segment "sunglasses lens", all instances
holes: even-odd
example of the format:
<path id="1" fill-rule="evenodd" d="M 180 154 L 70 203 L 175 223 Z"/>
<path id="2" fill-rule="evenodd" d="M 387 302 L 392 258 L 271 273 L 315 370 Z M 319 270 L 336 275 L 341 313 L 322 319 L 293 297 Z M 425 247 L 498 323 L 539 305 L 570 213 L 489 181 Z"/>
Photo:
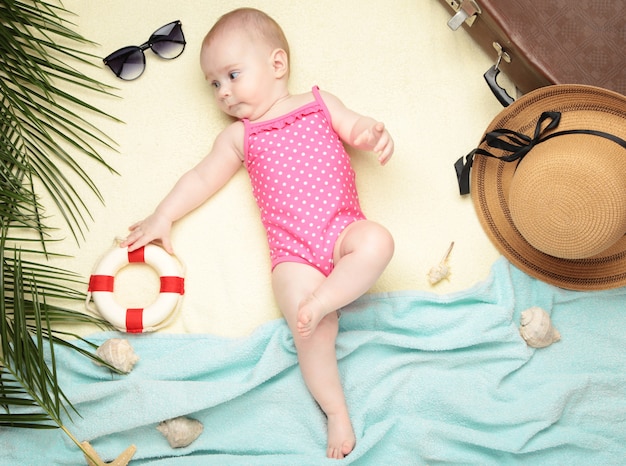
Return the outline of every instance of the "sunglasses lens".
<path id="1" fill-rule="evenodd" d="M 162 27 L 152 34 L 149 41 L 151 49 L 160 57 L 166 59 L 173 59 L 181 55 L 185 47 L 186 42 L 182 30 L 182 25 L 178 20 Z"/>
<path id="2" fill-rule="evenodd" d="M 139 77 L 143 72 L 145 68 L 145 57 L 140 47 L 130 46 L 121 49 L 113 53 L 104 59 L 104 63 L 120 78 L 124 80 L 133 80 Z"/>

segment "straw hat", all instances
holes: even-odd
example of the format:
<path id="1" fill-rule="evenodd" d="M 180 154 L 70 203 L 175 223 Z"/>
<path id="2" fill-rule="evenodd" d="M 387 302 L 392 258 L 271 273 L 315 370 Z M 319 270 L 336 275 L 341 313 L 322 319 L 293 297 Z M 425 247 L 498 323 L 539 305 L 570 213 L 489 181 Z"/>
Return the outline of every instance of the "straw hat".
<path id="1" fill-rule="evenodd" d="M 503 110 L 489 125 L 479 146 L 467 156 L 465 164 L 461 158 L 456 165 L 462 195 L 469 190 L 469 170 L 471 166 L 472 198 L 482 227 L 500 252 L 513 264 L 530 275 L 563 288 L 578 290 L 595 290 L 626 286 L 626 96 L 596 87 L 577 85 L 557 85 L 541 88 L 525 95 Z"/>

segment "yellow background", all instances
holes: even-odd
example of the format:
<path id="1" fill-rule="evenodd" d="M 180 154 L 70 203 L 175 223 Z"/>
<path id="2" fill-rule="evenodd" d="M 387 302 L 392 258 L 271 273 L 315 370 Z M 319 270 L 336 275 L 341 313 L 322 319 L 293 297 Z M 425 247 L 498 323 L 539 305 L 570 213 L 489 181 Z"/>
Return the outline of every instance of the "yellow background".
<path id="1" fill-rule="evenodd" d="M 65 0 L 64 5 L 78 16 L 72 19 L 79 33 L 98 44 L 83 49 L 97 56 L 96 67 L 85 67 L 86 74 L 115 87 L 117 97 L 88 95 L 89 101 L 125 123 L 99 118 L 91 120 L 116 141 L 117 152 L 103 149 L 102 154 L 120 175 L 114 175 L 90 162 L 85 165 L 104 195 L 104 206 L 85 190 L 85 199 L 94 218 L 84 239 L 77 246 L 67 232 L 58 250 L 73 257 L 54 262 L 88 277 L 95 265 L 132 223 L 147 216 L 183 173 L 199 161 L 208 151 L 214 138 L 229 120 L 218 112 L 199 66 L 199 48 L 204 35 L 220 15 L 242 5 L 265 10 L 281 24 L 290 42 L 292 57 L 291 92 L 307 92 L 315 84 L 341 98 L 350 108 L 383 121 L 395 139 L 396 153 L 389 164 L 381 168 L 372 154 L 351 151 L 363 208 L 368 217 L 389 227 L 396 240 L 396 253 L 390 265 L 372 291 L 379 292 L 412 289 L 442 294 L 463 290 L 485 279 L 498 254 L 478 224 L 470 197 L 459 197 L 453 165 L 459 157 L 468 153 L 479 141 L 486 126 L 502 108 L 488 89 L 481 76 L 496 60 L 476 47 L 465 31 L 452 32 L 446 24 L 451 12 L 436 0 L 342 0 L 211 1 L 207 2 Z M 186 268 L 186 292 L 177 319 L 163 331 L 242 336 L 268 320 L 280 317 L 271 293 L 269 261 L 266 242 L 244 168 L 214 198 L 176 224 L 173 232 L 174 250 Z M 147 50 L 145 74 L 133 82 L 120 81 L 99 59 L 124 46 L 142 44 L 158 27 L 179 18 L 188 44 L 182 56 L 169 62 Z M 116 298 L 127 307 L 147 305 L 156 293 L 157 275 L 145 267 L 125 268 L 116 278 Z M 456 243 L 448 264 L 453 272 L 449 279 L 432 288 L 426 279 L 429 268 L 437 264 L 452 240 Z"/>

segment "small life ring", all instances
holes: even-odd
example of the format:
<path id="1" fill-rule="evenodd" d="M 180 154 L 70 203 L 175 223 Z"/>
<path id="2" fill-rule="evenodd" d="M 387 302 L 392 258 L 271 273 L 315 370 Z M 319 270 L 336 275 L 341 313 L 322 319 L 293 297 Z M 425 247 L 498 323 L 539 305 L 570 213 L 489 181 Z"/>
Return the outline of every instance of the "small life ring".
<path id="1" fill-rule="evenodd" d="M 159 246 L 153 244 L 149 244 L 131 252 L 126 248 L 115 247 L 101 259 L 90 278 L 88 290 L 87 303 L 91 299 L 100 315 L 119 330 L 130 333 L 151 332 L 163 326 L 177 307 L 180 299 L 184 292 L 184 280 L 180 263 L 172 256 Z M 114 287 L 115 275 L 124 267 L 132 263 L 144 263 L 154 268 L 160 278 L 160 293 L 156 301 L 146 308 L 134 308 L 126 309 L 114 300 Z"/>

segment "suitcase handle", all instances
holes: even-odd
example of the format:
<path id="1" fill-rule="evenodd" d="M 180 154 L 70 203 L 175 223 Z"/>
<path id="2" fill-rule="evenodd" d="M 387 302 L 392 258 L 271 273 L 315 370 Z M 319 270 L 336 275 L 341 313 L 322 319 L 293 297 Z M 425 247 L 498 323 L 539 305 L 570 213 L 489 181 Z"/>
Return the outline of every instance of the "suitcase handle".
<path id="1" fill-rule="evenodd" d="M 492 92 L 501 104 L 505 107 L 511 104 L 514 100 L 507 92 L 507 91 L 498 84 L 497 77 L 500 72 L 499 67 L 503 59 L 507 63 L 511 63 L 511 57 L 497 41 L 492 44 L 498 55 L 495 65 L 488 69 L 483 76 Z"/>
<path id="2" fill-rule="evenodd" d="M 514 100 L 507 92 L 504 88 L 499 85 L 497 81 L 497 76 L 499 75 L 500 71 L 497 66 L 498 65 L 494 65 L 486 71 L 483 76 L 491 90 L 500 103 L 505 107 L 511 104 Z"/>

